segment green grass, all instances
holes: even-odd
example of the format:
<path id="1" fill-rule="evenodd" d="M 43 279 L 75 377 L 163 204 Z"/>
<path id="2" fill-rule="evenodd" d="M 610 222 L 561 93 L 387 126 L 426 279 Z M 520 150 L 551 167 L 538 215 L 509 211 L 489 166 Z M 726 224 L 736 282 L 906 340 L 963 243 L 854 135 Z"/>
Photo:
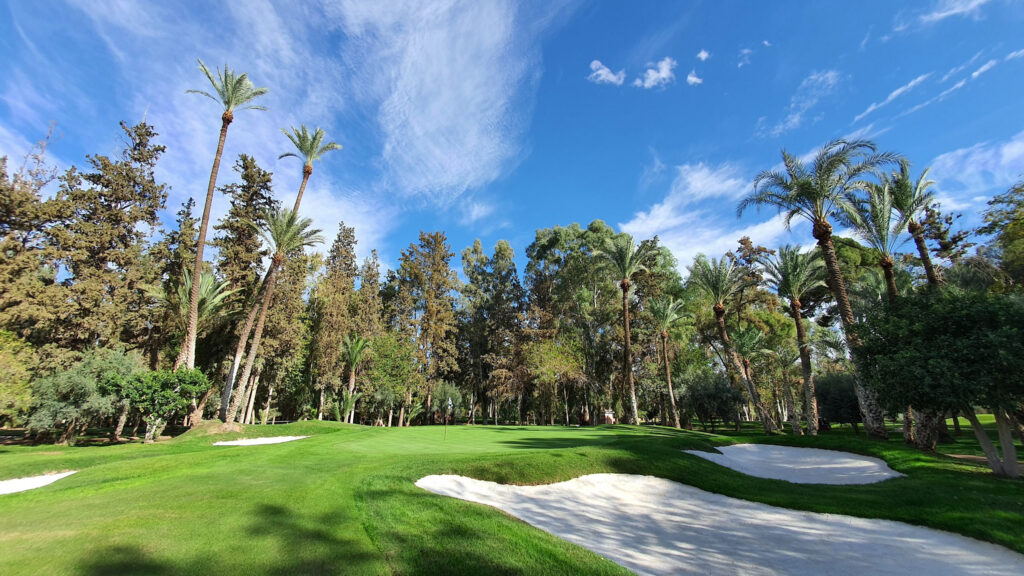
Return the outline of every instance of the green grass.
<path id="1" fill-rule="evenodd" d="M 212 447 L 214 439 L 238 438 L 191 433 L 156 445 L 131 444 L 99 447 L 0 446 L 0 479 L 71 469 L 79 473 L 44 488 L 0 497 L 0 574 L 393 574 L 469 573 L 488 574 L 626 574 L 614 564 L 491 508 L 431 494 L 413 486 L 415 480 L 427 474 L 453 473 L 502 482 L 548 483 L 599 471 L 656 475 L 728 495 L 790 508 L 899 520 L 965 534 L 1024 552 L 1024 482 L 996 478 L 981 467 L 940 456 L 925 456 L 894 440 L 881 444 L 841 431 L 814 438 L 764 437 L 750 429 L 714 435 L 655 427 L 448 427 L 428 427 L 381 429 L 322 422 L 248 428 L 244 436 L 313 435 L 298 442 L 254 447 Z M 741 475 L 681 451 L 749 441 L 838 449 L 879 456 L 907 477 L 867 486 L 808 486 Z"/>

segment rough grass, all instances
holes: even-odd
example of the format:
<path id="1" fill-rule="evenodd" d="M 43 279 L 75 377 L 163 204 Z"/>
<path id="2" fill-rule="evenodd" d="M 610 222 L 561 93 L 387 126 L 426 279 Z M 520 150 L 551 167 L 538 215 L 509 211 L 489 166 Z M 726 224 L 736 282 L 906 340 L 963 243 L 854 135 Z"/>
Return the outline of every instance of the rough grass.
<path id="1" fill-rule="evenodd" d="M 430 427 L 380 429 L 321 422 L 246 428 L 244 432 L 220 434 L 208 429 L 154 445 L 130 444 L 98 447 L 0 446 L 0 479 L 71 469 L 81 472 L 42 489 L 0 497 L 0 571 L 4 574 L 425 574 L 458 573 L 501 574 L 623 574 L 622 568 L 582 548 L 571 545 L 493 509 L 428 493 L 413 486 L 416 479 L 429 474 L 452 473 L 501 482 L 548 483 L 599 471 L 656 475 L 728 495 L 790 508 L 898 520 L 958 532 L 1024 552 L 1024 482 L 996 478 L 980 466 L 916 452 L 896 440 L 875 443 L 843 430 L 813 438 L 765 437 L 750 429 L 716 434 L 621 426 L 595 428 L 456 426 Z M 866 486 L 809 486 L 749 477 L 679 451 L 749 441 L 838 449 L 881 457 L 907 477 Z M 281 435 L 312 435 L 307 439 L 276 445 L 245 447 L 212 447 L 214 440 Z"/>

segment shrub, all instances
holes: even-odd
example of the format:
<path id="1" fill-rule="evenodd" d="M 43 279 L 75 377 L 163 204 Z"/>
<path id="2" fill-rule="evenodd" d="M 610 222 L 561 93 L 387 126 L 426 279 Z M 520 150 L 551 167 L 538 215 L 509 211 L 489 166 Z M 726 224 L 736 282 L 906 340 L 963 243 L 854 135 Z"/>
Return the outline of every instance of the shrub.
<path id="1" fill-rule="evenodd" d="M 833 372 L 815 376 L 816 397 L 818 401 L 819 415 L 831 423 L 840 423 L 851 424 L 856 432 L 857 424 L 861 422 L 861 417 L 858 400 L 855 391 L 856 378 L 852 373 Z"/>
<path id="2" fill-rule="evenodd" d="M 681 383 L 686 388 L 683 396 L 684 406 L 694 414 L 704 430 L 711 426 L 711 431 L 715 431 L 716 419 L 724 421 L 736 418 L 739 406 L 743 400 L 742 395 L 739 391 L 732 387 L 724 375 L 716 373 L 693 374 Z"/>

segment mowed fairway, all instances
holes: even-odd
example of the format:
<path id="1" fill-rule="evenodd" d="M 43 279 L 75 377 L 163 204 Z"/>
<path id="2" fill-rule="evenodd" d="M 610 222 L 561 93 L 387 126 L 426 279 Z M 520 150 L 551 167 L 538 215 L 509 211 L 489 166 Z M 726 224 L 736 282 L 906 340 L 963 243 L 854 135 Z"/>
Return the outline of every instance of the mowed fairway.
<path id="1" fill-rule="evenodd" d="M 330 423 L 250 427 L 244 437 L 310 435 L 306 439 L 275 445 L 213 447 L 213 441 L 240 438 L 242 434 L 204 435 L 194 432 L 161 444 L 79 448 L 0 446 L 0 480 L 71 469 L 80 472 L 44 488 L 0 497 L 0 572 L 4 574 L 411 574 L 438 573 L 521 574 L 623 574 L 625 569 L 491 508 L 429 493 L 414 486 L 414 481 L 429 474 L 457 474 L 505 483 L 548 483 L 600 472 L 656 475 L 727 495 L 790 508 L 898 520 L 960 533 L 1024 552 L 1024 483 L 995 478 L 981 466 L 920 454 L 896 441 L 875 443 L 841 433 L 814 438 L 765 437 L 755 434 L 723 436 L 653 427 L 602 427 L 596 428 L 455 426 L 443 427 L 371 428 Z M 709 449 L 717 443 L 763 441 L 846 450 L 881 457 L 906 477 L 864 486 L 798 485 L 749 477 L 680 451 L 686 449 Z"/>

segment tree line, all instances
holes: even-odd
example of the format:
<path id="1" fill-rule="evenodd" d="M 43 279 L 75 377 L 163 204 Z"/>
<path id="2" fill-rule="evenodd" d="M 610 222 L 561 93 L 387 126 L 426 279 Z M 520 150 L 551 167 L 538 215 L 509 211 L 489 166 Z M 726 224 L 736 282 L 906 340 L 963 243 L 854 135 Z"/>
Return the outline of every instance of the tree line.
<path id="1" fill-rule="evenodd" d="M 958 227 L 958 214 L 942 213 L 925 172 L 914 178 L 909 161 L 865 141 L 829 141 L 808 163 L 783 151 L 782 168 L 759 173 L 738 212 L 768 206 L 810 224 L 816 246 L 763 247 L 742 237 L 734 250 L 679 264 L 657 238 L 635 239 L 599 221 L 540 229 L 525 250 L 526 268 L 518 271 L 513 246 L 501 240 L 489 251 L 478 241 L 456 254 L 442 231 L 424 232 L 400 254 L 397 269 L 382 271 L 375 251 L 359 262 L 354 228 L 341 223 L 330 245 L 299 210 L 315 162 L 341 147 L 317 127 L 282 130 L 302 165 L 294 206 L 281 207 L 275 177 L 243 153 L 232 164 L 236 182 L 217 185 L 224 142 L 238 110 L 255 109 L 266 90 L 228 69 L 212 71 L 199 64 L 213 91 L 195 91 L 221 106 L 219 140 L 201 215 L 190 198 L 166 230 L 157 216 L 166 209 L 168 187 L 154 173 L 164 149 L 153 126 L 121 124 L 124 146 L 115 156 L 88 155 L 84 166 L 57 172 L 45 162 L 45 140 L 15 172 L 0 164 L 0 360 L 0 420 L 60 441 L 71 441 L 91 426 L 108 425 L 117 439 L 129 423 L 154 440 L 168 423 L 194 426 L 209 418 L 245 423 L 316 418 L 389 427 L 445 422 L 584 425 L 608 422 L 659 423 L 680 428 L 757 420 L 767 433 L 816 434 L 822 418 L 862 425 L 869 436 L 887 438 L 886 417 L 902 419 L 905 439 L 931 451 L 950 414 L 962 414 L 975 424 L 979 406 L 995 414 L 1001 446 L 985 446 L 995 471 L 1014 476 L 1012 435 L 1020 432 L 1022 398 L 1017 331 L 1024 266 L 1021 184 L 991 200 L 977 235 Z M 230 201 L 228 213 L 210 227 L 212 199 L 219 193 Z M 926 333 L 914 328 L 923 313 L 935 322 Z M 834 222 L 855 233 L 853 238 L 833 236 Z M 936 372 L 936 358 L 961 360 Z M 991 239 L 968 254 L 979 234 Z M 961 327 L 943 341 L 944 325 Z M 460 258 L 463 280 L 452 266 Z"/>

